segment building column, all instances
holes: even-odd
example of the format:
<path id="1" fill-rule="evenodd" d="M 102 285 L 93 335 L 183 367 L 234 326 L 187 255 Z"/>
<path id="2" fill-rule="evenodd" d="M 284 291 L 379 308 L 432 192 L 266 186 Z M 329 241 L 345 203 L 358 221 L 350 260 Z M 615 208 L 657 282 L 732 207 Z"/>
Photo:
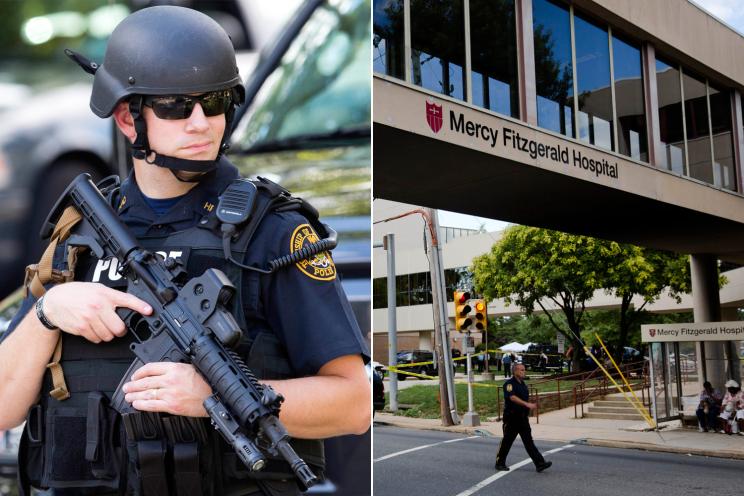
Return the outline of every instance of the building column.
<path id="1" fill-rule="evenodd" d="M 649 164 L 659 167 L 661 159 L 661 154 L 664 153 L 664 148 L 661 144 L 660 131 L 658 115 L 658 98 L 656 72 L 656 62 L 655 49 L 653 45 L 649 43 L 644 43 L 642 49 L 642 60 L 644 88 L 644 96 L 646 119 L 648 142 L 648 150 Z"/>
<path id="2" fill-rule="evenodd" d="M 530 125 L 537 126 L 537 105 L 533 29 L 532 0 L 517 0 L 515 4 L 516 8 L 515 19 L 517 43 L 520 119 Z"/>
<path id="3" fill-rule="evenodd" d="M 720 299 L 718 281 L 718 264 L 715 256 L 706 254 L 692 255 L 690 260 L 694 319 L 695 323 L 704 322 L 721 322 L 721 317 Z M 698 376 L 711 382 L 716 389 L 723 390 L 723 385 L 728 378 L 725 349 L 730 344 L 726 342 L 698 342 L 696 346 L 698 357 Z"/>
<path id="4" fill-rule="evenodd" d="M 734 148 L 734 166 L 736 177 L 736 186 L 738 192 L 744 192 L 744 127 L 742 111 L 742 100 L 741 93 L 737 90 L 733 90 L 731 95 L 732 113 L 732 133 Z"/>

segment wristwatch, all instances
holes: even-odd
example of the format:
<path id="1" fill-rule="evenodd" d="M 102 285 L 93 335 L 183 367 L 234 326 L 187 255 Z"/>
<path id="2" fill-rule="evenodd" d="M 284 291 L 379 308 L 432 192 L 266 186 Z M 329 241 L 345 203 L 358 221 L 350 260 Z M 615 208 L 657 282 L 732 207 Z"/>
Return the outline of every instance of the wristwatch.
<path id="1" fill-rule="evenodd" d="M 50 322 L 44 313 L 43 308 L 43 304 L 44 296 L 40 297 L 35 304 L 35 309 L 37 318 L 41 322 L 44 327 L 50 330 L 58 330 L 59 328 Z"/>

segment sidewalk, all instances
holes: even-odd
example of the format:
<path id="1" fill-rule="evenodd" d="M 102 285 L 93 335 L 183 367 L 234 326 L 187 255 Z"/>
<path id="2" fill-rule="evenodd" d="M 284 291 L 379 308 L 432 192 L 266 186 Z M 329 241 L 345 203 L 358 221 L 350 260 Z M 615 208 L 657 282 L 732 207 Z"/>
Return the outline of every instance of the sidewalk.
<path id="1" fill-rule="evenodd" d="M 679 422 L 670 422 L 658 431 L 644 431 L 649 426 L 644 423 L 640 424 L 636 421 L 626 421 L 595 419 L 575 419 L 573 407 L 541 414 L 537 424 L 535 417 L 530 419 L 534 439 L 539 440 L 610 447 L 627 448 L 744 460 L 744 436 L 713 433 L 701 433 L 694 429 L 680 427 Z M 388 413 L 376 412 L 375 422 L 404 428 L 437 430 L 470 434 L 482 434 L 502 437 L 502 423 L 481 418 L 481 426 L 475 427 L 452 426 L 448 427 L 442 426 L 440 419 L 421 419 L 398 416 Z"/>

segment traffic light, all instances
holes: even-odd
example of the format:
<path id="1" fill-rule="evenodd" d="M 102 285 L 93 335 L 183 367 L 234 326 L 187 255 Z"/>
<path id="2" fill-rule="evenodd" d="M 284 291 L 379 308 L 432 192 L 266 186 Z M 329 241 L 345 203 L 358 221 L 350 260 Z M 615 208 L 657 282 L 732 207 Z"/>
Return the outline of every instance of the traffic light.
<path id="1" fill-rule="evenodd" d="M 485 300 L 481 299 L 475 299 L 470 302 L 474 310 L 474 314 L 475 328 L 479 331 L 485 331 L 487 327 L 487 306 Z"/>
<path id="2" fill-rule="evenodd" d="M 455 330 L 460 331 L 465 331 L 469 330 L 473 322 L 473 321 L 470 315 L 472 309 L 468 302 L 470 298 L 470 293 L 465 291 L 455 291 L 454 294 L 455 316 Z"/>

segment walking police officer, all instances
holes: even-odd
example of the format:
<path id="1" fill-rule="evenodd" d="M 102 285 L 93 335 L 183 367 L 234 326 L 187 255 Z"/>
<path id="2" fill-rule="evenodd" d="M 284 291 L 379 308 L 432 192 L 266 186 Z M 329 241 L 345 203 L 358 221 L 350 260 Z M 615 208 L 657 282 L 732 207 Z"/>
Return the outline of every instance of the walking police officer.
<path id="1" fill-rule="evenodd" d="M 516 437 L 520 436 L 527 452 L 535 465 L 538 473 L 552 466 L 552 462 L 546 461 L 536 447 L 532 438 L 529 420 L 529 412 L 537 407 L 534 403 L 529 402 L 529 390 L 524 381 L 525 375 L 525 366 L 521 363 L 515 363 L 512 367 L 513 377 L 506 381 L 503 386 L 505 402 L 503 417 L 503 437 L 497 453 L 495 467 L 496 471 L 508 471 L 509 467 L 505 463 L 510 449 Z"/>
<path id="2" fill-rule="evenodd" d="M 95 77 L 90 106 L 97 117 L 113 117 L 117 127 L 132 143 L 134 170 L 121 187 L 108 190 L 108 200 L 143 248 L 181 259 L 190 277 L 212 267 L 223 270 L 238 290 L 229 308 L 245 333 L 237 350 L 252 371 L 285 398 L 279 417 L 293 439 L 292 445 L 319 476 L 323 471 L 322 437 L 365 433 L 370 425 L 370 388 L 363 364 L 370 357 L 328 252 L 305 249 L 330 233 L 317 219 L 317 212 L 271 181 L 255 180 L 257 194 L 248 224 L 227 236 L 214 212 L 220 195 L 239 179 L 237 169 L 222 156 L 236 107 L 245 99 L 232 44 L 224 30 L 206 15 L 183 7 L 159 6 L 137 11 L 120 23 L 110 37 L 103 64 L 98 65 L 71 51 L 67 54 Z M 64 243 L 53 249 L 51 279 L 43 279 L 41 265 L 29 272 L 31 290 L 0 346 L 0 429 L 8 429 L 27 420 L 19 454 L 19 472 L 22 494 L 33 488 L 51 488 L 49 494 L 223 495 L 299 495 L 291 468 L 278 457 L 269 456 L 267 466 L 259 473 L 248 472 L 232 451 L 207 424 L 203 402 L 213 391 L 191 364 L 166 362 L 145 364 L 124 384 L 125 399 L 141 412 L 124 430 L 119 416 L 108 403 L 133 358 L 130 348 L 133 339 L 115 310 L 123 306 L 145 315 L 153 311 L 146 303 L 119 290 L 124 284 L 115 260 L 98 260 L 90 253 L 72 253 Z M 268 261 L 283 258 L 292 262 L 276 272 L 266 271 Z"/>

